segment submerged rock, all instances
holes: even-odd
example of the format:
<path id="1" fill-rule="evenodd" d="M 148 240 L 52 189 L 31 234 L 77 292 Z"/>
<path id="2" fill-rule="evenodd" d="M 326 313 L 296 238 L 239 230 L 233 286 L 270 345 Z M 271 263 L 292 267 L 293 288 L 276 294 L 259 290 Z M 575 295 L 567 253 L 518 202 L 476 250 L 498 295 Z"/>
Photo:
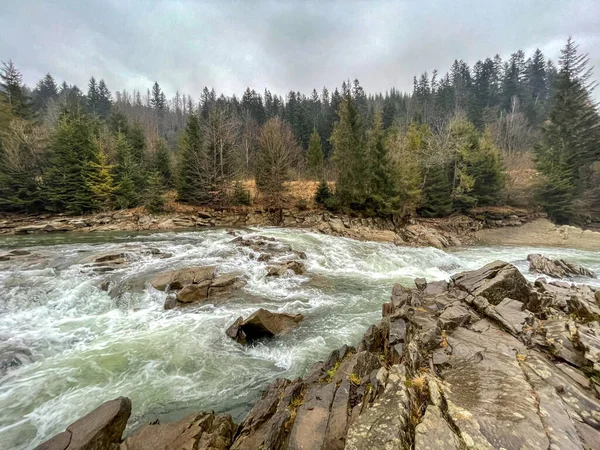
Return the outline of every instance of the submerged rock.
<path id="1" fill-rule="evenodd" d="M 286 334 L 298 326 L 298 325 L 305 317 L 301 314 L 274 313 L 262 308 L 244 320 L 241 316 L 226 330 L 226 334 L 240 343 L 245 344 L 263 338 L 270 338 Z"/>
<path id="2" fill-rule="evenodd" d="M 569 278 L 574 276 L 578 276 L 594 278 L 596 276 L 594 272 L 582 266 L 559 259 L 554 260 L 538 254 L 530 254 L 527 258 L 530 264 L 530 271 L 544 274 L 556 278 Z"/>
<path id="3" fill-rule="evenodd" d="M 110 450 L 117 449 L 131 412 L 132 405 L 130 399 L 122 396 L 114 400 L 106 402 L 85 416 L 68 426 L 66 430 L 38 446 L 35 450 Z"/>

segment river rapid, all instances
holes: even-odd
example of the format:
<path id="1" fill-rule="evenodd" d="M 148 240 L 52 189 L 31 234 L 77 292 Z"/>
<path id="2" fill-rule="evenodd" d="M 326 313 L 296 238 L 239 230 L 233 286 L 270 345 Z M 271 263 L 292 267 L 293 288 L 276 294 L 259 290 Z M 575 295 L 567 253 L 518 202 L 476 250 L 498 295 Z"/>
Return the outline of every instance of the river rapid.
<path id="1" fill-rule="evenodd" d="M 381 319 L 381 303 L 388 301 L 393 283 L 412 285 L 415 276 L 433 280 L 446 279 L 456 272 L 478 268 L 498 258 L 513 263 L 529 277 L 526 255 L 535 252 L 571 260 L 600 273 L 600 253 L 566 249 L 519 247 L 466 247 L 445 251 L 429 248 L 410 248 L 378 243 L 362 242 L 293 229 L 266 228 L 238 230 L 242 233 L 269 236 L 307 254 L 305 275 L 289 274 L 281 278 L 265 278 L 268 262 L 258 262 L 252 249 L 232 244 L 232 236 L 222 229 L 193 232 L 145 233 L 106 233 L 5 237 L 0 239 L 0 254 L 16 248 L 28 250 L 32 254 L 0 263 L 0 362 L 7 351 L 25 355 L 24 363 L 0 372 L 0 449 L 31 449 L 103 402 L 122 395 L 132 398 L 133 410 L 128 432 L 152 420 L 170 421 L 204 409 L 231 413 L 240 422 L 269 382 L 278 377 L 294 378 L 304 375 L 310 366 L 344 344 L 356 345 L 367 328 Z M 216 264 L 218 273 L 242 272 L 248 285 L 216 305 L 192 306 L 165 311 L 162 306 L 167 295 L 148 286 L 152 275 L 172 269 Z M 224 335 L 226 329 L 238 316 L 247 316 L 261 307 L 280 312 L 301 313 L 306 317 L 298 329 L 279 339 L 245 348 Z M 87 264 L 96 255 L 125 251 L 130 262 L 110 272 L 99 273 Z"/>

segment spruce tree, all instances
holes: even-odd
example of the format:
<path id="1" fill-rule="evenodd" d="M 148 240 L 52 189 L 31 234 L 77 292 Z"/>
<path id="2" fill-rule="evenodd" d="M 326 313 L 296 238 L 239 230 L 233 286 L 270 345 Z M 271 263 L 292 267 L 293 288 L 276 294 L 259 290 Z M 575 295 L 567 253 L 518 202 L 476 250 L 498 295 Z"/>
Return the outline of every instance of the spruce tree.
<path id="1" fill-rule="evenodd" d="M 324 175 L 324 157 L 321 144 L 321 140 L 316 128 L 315 126 L 311 135 L 308 147 L 307 160 L 307 168 L 311 177 L 315 179 L 322 179 Z"/>
<path id="2" fill-rule="evenodd" d="M 146 189 L 143 198 L 143 204 L 148 211 L 152 213 L 160 212 L 164 210 L 165 202 L 165 187 L 163 183 L 163 175 L 156 171 L 152 171 L 149 175 L 146 184 Z"/>
<path id="3" fill-rule="evenodd" d="M 335 124 L 331 138 L 334 160 L 338 173 L 335 195 L 342 206 L 354 206 L 359 207 L 364 202 L 369 181 L 363 174 L 366 164 L 363 136 L 363 130 L 358 111 L 349 90 L 346 85 L 345 93 L 338 110 L 338 120 Z"/>
<path id="4" fill-rule="evenodd" d="M 4 101 L 8 103 L 10 111 L 16 116 L 25 119 L 30 119 L 31 114 L 30 109 L 29 100 L 25 94 L 22 83 L 22 74 L 17 69 L 11 59 L 7 62 L 2 62 L 3 67 L 0 71 L 0 97 L 0 101 Z"/>
<path id="5" fill-rule="evenodd" d="M 396 194 L 390 169 L 390 162 L 388 158 L 388 149 L 384 142 L 382 123 L 382 114 L 378 110 L 373 116 L 372 126 L 369 132 L 369 163 L 370 169 L 368 172 L 370 179 L 370 184 L 369 189 L 370 195 L 379 199 L 384 203 L 388 203 Z"/>
<path id="6" fill-rule="evenodd" d="M 209 196 L 202 178 L 203 169 L 205 165 L 205 156 L 202 141 L 200 121 L 197 115 L 193 113 L 188 117 L 188 122 L 180 144 L 179 159 L 179 169 L 177 190 L 179 201 L 195 204 L 203 204 L 208 200 Z"/>
<path id="7" fill-rule="evenodd" d="M 98 87 L 95 77 L 92 76 L 88 83 L 87 104 L 89 113 L 93 116 L 98 115 L 99 111 L 99 107 L 100 99 Z"/>
<path id="8" fill-rule="evenodd" d="M 89 163 L 96 162 L 97 152 L 92 123 L 87 116 L 74 113 L 65 113 L 60 120 L 51 147 L 50 167 L 45 178 L 45 190 L 49 209 L 58 212 L 66 212 L 72 214 L 80 214 L 93 210 L 95 206 L 93 193 L 90 187 L 90 181 L 94 176 L 95 168 Z"/>
<path id="9" fill-rule="evenodd" d="M 595 188 L 592 184 L 594 163 L 600 160 L 600 117 L 590 95 L 593 85 L 588 84 L 591 73 L 587 66 L 589 60 L 587 56 L 578 54 L 577 46 L 570 37 L 560 57 L 560 71 L 556 77 L 553 100 L 549 118 L 543 126 L 541 143 L 536 147 L 536 165 L 542 176 L 537 188 L 538 200 L 548 213 L 550 218 L 559 223 L 582 222 L 590 205 L 586 205 L 584 201 L 586 190 Z"/>
<path id="10" fill-rule="evenodd" d="M 156 150 L 153 163 L 153 170 L 161 176 L 165 187 L 171 187 L 173 183 L 171 155 L 166 140 L 159 138 L 156 144 Z"/>
<path id="11" fill-rule="evenodd" d="M 115 190 L 115 197 L 117 205 L 122 209 L 135 207 L 139 205 L 140 199 L 140 194 L 144 188 L 145 182 L 142 178 L 139 165 L 134 159 L 133 150 L 124 134 L 119 132 L 116 140 L 115 157 L 116 155 L 115 176 L 116 185 Z"/>
<path id="12" fill-rule="evenodd" d="M 428 217 L 440 217 L 448 215 L 452 212 L 453 205 L 452 200 L 452 185 L 449 174 L 449 168 L 445 165 L 434 165 L 425 173 L 421 199 L 421 206 L 418 211 L 421 216 Z"/>
<path id="13" fill-rule="evenodd" d="M 327 205 L 327 203 L 332 197 L 332 193 L 326 180 L 322 180 L 319 184 L 315 193 L 315 202 L 321 205 Z"/>
<path id="14" fill-rule="evenodd" d="M 98 151 L 95 159 L 88 162 L 90 175 L 88 177 L 87 184 L 93 196 L 94 209 L 105 210 L 110 209 L 113 203 L 115 188 L 111 172 L 112 166 L 108 164 L 106 155 L 103 151 Z"/>

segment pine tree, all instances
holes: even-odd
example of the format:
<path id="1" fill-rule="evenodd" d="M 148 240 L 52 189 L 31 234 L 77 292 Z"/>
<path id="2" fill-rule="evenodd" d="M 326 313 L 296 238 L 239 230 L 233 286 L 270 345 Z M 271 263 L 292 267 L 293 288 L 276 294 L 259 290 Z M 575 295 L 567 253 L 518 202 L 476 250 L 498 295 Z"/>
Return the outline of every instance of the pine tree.
<path id="1" fill-rule="evenodd" d="M 95 77 L 92 76 L 89 81 L 88 86 L 87 102 L 88 108 L 89 113 L 93 116 L 98 115 L 99 111 L 99 92 L 97 83 Z"/>
<path id="2" fill-rule="evenodd" d="M 103 79 L 98 83 L 98 90 L 97 88 L 98 96 L 98 100 L 97 111 L 99 116 L 105 119 L 108 119 L 111 109 L 111 93 L 108 89 Z"/>
<path id="3" fill-rule="evenodd" d="M 13 62 L 10 59 L 8 63 L 2 62 L 3 67 L 0 71 L 0 100 L 8 103 L 10 110 L 16 116 L 25 119 L 29 119 L 31 114 L 30 113 L 29 101 L 23 90 L 22 79 L 22 74 L 18 71 Z"/>
<path id="4" fill-rule="evenodd" d="M 589 206 L 581 203 L 586 190 L 596 188 L 589 183 L 593 178 L 593 163 L 600 160 L 600 118 L 590 95 L 593 86 L 588 83 L 591 73 L 587 66 L 589 60 L 587 56 L 578 54 L 576 44 L 569 38 L 560 58 L 560 71 L 556 78 L 555 92 L 549 117 L 542 129 L 542 141 L 536 148 L 536 165 L 542 176 L 538 189 L 538 200 L 552 219 L 559 223 L 582 222 Z"/>
<path id="5" fill-rule="evenodd" d="M 148 211 L 152 213 L 160 212 L 164 210 L 165 202 L 165 188 L 162 175 L 156 171 L 152 171 L 149 175 L 146 184 L 146 189 L 144 193 L 143 204 Z"/>
<path id="6" fill-rule="evenodd" d="M 171 156 L 168 146 L 167 142 L 163 139 L 158 139 L 156 146 L 156 154 L 155 152 L 153 167 L 154 165 L 154 171 L 158 173 L 162 177 L 163 185 L 166 187 L 171 187 L 173 183 Z"/>
<path id="7" fill-rule="evenodd" d="M 177 190 L 178 192 L 178 199 L 183 202 L 195 204 L 203 204 L 208 200 L 209 196 L 202 179 L 203 168 L 205 164 L 205 157 L 203 149 L 199 118 L 193 112 L 188 118 L 188 122 L 180 146 L 179 173 Z"/>
<path id="8" fill-rule="evenodd" d="M 94 170 L 90 164 L 96 160 L 97 152 L 92 123 L 87 116 L 73 113 L 66 113 L 60 120 L 51 147 L 52 155 L 50 161 L 50 167 L 45 178 L 46 194 L 50 210 L 59 212 L 63 211 L 72 214 L 80 214 L 93 210 L 95 206 L 92 190 L 90 188 L 90 180 L 94 174 Z"/>
<path id="9" fill-rule="evenodd" d="M 48 106 L 49 102 L 58 98 L 58 88 L 52 75 L 49 72 L 44 78 L 39 81 L 34 92 L 34 106 L 37 111 L 44 111 Z"/>
<path id="10" fill-rule="evenodd" d="M 324 157 L 321 144 L 321 140 L 316 128 L 315 127 L 311 136 L 308 147 L 307 160 L 307 168 L 310 175 L 315 179 L 322 179 L 324 175 Z"/>
<path id="11" fill-rule="evenodd" d="M 135 207 L 139 205 L 140 199 L 140 192 L 144 190 L 145 180 L 143 180 L 139 170 L 139 166 L 135 161 L 132 148 L 127 139 L 123 133 L 119 133 L 116 140 L 115 157 L 116 155 L 115 176 L 116 185 L 115 192 L 116 204 L 122 209 Z"/>
<path id="12" fill-rule="evenodd" d="M 107 162 L 107 158 L 104 152 L 98 150 L 95 160 L 88 161 L 89 169 L 89 175 L 87 181 L 87 185 L 93 196 L 94 209 L 107 210 L 112 206 L 114 193 L 115 189 L 111 172 L 112 168 Z"/>
<path id="13" fill-rule="evenodd" d="M 335 194 L 342 206 L 361 205 L 365 200 L 368 182 L 363 175 L 366 164 L 362 126 L 356 107 L 347 87 L 346 92 L 338 110 L 338 120 L 335 124 L 331 138 L 334 160 L 338 173 Z"/>
<path id="14" fill-rule="evenodd" d="M 453 206 L 452 199 L 452 185 L 450 179 L 448 167 L 444 165 L 435 165 L 430 168 L 425 175 L 425 181 L 422 188 L 421 207 L 417 210 L 421 216 L 428 217 L 439 217 L 449 215 L 452 211 Z"/>
<path id="15" fill-rule="evenodd" d="M 369 163 L 370 169 L 368 172 L 370 179 L 369 191 L 371 196 L 376 197 L 385 203 L 389 202 L 396 194 L 390 169 L 390 162 L 388 158 L 388 149 L 384 142 L 382 123 L 382 115 L 379 111 L 374 114 L 373 119 L 372 126 L 369 132 Z"/>
<path id="16" fill-rule="evenodd" d="M 322 180 L 319 184 L 315 193 L 315 202 L 321 205 L 327 205 L 328 201 L 332 198 L 333 195 L 326 180 Z"/>

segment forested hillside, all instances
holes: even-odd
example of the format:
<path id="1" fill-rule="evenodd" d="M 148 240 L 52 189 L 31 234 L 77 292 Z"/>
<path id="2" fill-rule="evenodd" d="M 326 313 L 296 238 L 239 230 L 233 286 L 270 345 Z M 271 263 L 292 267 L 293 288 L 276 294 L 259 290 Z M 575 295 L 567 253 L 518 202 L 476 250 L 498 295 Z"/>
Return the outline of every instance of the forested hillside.
<path id="1" fill-rule="evenodd" d="M 21 72 L 11 60 L 3 64 L 0 83 L 0 210 L 6 212 L 63 212 L 72 214 L 145 205 L 152 212 L 162 211 L 166 191 L 175 191 L 180 202 L 213 206 L 248 205 L 254 200 L 242 182 L 253 177 L 263 200 L 275 207 L 285 205 L 287 180 L 306 179 L 321 181 L 315 196 L 316 202 L 331 210 L 352 210 L 365 215 L 405 216 L 416 214 L 435 218 L 485 204 L 541 205 L 556 222 L 581 224 L 600 220 L 600 118 L 591 94 L 594 85 L 585 55 L 578 54 L 575 42 L 569 39 L 556 66 L 538 50 L 529 56 L 518 50 L 505 61 L 497 55 L 470 65 L 457 60 L 446 74 L 424 73 L 414 79 L 413 93 L 403 93 L 393 88 L 384 93 L 367 94 L 358 80 L 343 82 L 339 87 L 306 93 L 290 91 L 285 98 L 266 89 L 262 93 L 249 88 L 240 96 L 227 97 L 205 87 L 199 99 L 179 92 L 169 100 L 157 82 L 146 91 L 111 91 L 104 81 L 92 77 L 84 89 L 58 81 L 49 73 L 32 89 L 23 85 Z"/>

